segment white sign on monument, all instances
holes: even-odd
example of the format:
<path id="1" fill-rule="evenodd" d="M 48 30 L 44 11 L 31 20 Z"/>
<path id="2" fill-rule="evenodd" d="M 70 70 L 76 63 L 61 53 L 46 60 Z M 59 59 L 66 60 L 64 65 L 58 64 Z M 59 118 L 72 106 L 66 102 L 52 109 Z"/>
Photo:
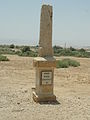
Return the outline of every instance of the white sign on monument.
<path id="1" fill-rule="evenodd" d="M 52 76 L 52 72 L 42 72 L 42 84 L 51 84 Z"/>

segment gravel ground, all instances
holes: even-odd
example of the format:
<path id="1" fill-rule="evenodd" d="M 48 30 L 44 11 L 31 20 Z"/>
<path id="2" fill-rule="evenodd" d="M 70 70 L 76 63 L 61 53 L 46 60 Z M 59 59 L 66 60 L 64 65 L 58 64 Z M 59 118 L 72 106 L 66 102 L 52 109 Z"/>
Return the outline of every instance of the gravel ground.
<path id="1" fill-rule="evenodd" d="M 90 120 L 90 59 L 84 58 L 73 58 L 71 59 L 75 59 L 80 62 L 81 66 L 77 68 L 69 67 L 71 68 L 63 69 L 55 69 L 55 75 L 54 92 L 57 97 L 57 102 L 55 103 L 35 103 L 32 99 L 32 89 L 31 89 L 35 84 L 35 70 L 32 65 L 32 59 L 34 58 L 22 57 L 7 55 L 10 60 L 9 62 L 0 62 L 0 120 Z M 59 58 L 59 57 L 56 59 L 61 59 L 64 57 Z"/>

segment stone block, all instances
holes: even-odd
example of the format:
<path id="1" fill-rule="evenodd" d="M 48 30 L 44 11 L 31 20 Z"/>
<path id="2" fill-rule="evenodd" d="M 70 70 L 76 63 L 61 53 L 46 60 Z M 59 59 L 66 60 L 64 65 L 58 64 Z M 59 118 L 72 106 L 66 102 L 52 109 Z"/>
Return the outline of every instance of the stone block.
<path id="1" fill-rule="evenodd" d="M 56 97 L 57 96 L 53 95 L 47 96 L 49 95 L 45 96 L 41 95 L 42 96 L 38 96 L 34 90 L 33 93 L 33 100 L 38 103 L 39 102 L 56 102 Z"/>
<path id="2" fill-rule="evenodd" d="M 38 58 L 34 58 L 33 62 L 33 66 L 36 67 L 56 67 L 56 61 L 54 57 L 49 57 L 45 58 L 41 57 L 36 57 Z"/>

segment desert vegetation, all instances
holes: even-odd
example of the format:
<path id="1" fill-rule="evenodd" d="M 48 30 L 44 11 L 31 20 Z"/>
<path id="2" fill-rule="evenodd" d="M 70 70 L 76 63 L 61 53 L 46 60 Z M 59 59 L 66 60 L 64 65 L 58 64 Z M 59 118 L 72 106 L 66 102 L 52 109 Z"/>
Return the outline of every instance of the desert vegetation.
<path id="1" fill-rule="evenodd" d="M 84 49 L 83 48 L 79 49 L 76 49 L 72 47 L 68 48 L 63 48 L 59 46 L 54 46 L 53 48 L 54 52 L 54 55 L 57 56 L 70 56 L 79 57 L 83 57 L 90 58 L 90 52 L 88 52 Z"/>
<path id="2" fill-rule="evenodd" d="M 17 45 L 15 46 L 14 44 L 11 44 L 11 45 L 0 45 L 0 54 L 11 54 L 11 55 L 19 55 L 19 56 L 29 56 L 29 57 L 36 57 L 37 56 L 37 51 L 35 49 L 36 49 L 35 47 L 30 47 L 30 46 L 17 46 Z M 34 48 L 34 50 L 32 50 Z M 35 51 L 34 50 L 35 50 Z"/>
<path id="3" fill-rule="evenodd" d="M 64 60 L 59 60 L 57 63 L 57 68 L 67 68 L 71 66 L 72 67 L 76 67 L 80 66 L 80 63 L 75 60 L 69 59 L 62 59 Z"/>
<path id="4" fill-rule="evenodd" d="M 36 57 L 37 56 L 37 52 L 32 51 L 29 46 L 25 46 L 20 50 L 22 51 L 17 51 L 17 54 L 20 56 L 25 56 Z"/>
<path id="5" fill-rule="evenodd" d="M 0 45 L 0 54 L 10 54 L 15 55 L 15 54 L 20 56 L 24 56 L 35 57 L 38 55 L 38 46 L 19 46 L 12 44 L 10 45 Z M 81 49 L 77 49 L 72 47 L 68 48 L 64 48 L 59 46 L 54 45 L 56 46 L 53 46 L 54 56 L 70 56 L 79 57 L 83 57 L 90 58 L 90 52 L 89 52 L 86 50 L 82 48 Z"/>
<path id="6" fill-rule="evenodd" d="M 9 61 L 9 58 L 8 60 L 7 56 L 0 55 L 0 61 Z"/>

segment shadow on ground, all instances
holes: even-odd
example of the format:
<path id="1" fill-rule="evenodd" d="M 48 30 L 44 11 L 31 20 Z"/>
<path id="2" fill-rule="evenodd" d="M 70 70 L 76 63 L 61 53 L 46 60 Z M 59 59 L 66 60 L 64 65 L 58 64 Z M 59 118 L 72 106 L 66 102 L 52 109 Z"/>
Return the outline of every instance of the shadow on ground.
<path id="1" fill-rule="evenodd" d="M 45 105 L 43 104 L 48 105 L 59 105 L 60 103 L 60 102 L 56 100 L 57 101 L 51 102 L 39 102 L 40 105 Z"/>

